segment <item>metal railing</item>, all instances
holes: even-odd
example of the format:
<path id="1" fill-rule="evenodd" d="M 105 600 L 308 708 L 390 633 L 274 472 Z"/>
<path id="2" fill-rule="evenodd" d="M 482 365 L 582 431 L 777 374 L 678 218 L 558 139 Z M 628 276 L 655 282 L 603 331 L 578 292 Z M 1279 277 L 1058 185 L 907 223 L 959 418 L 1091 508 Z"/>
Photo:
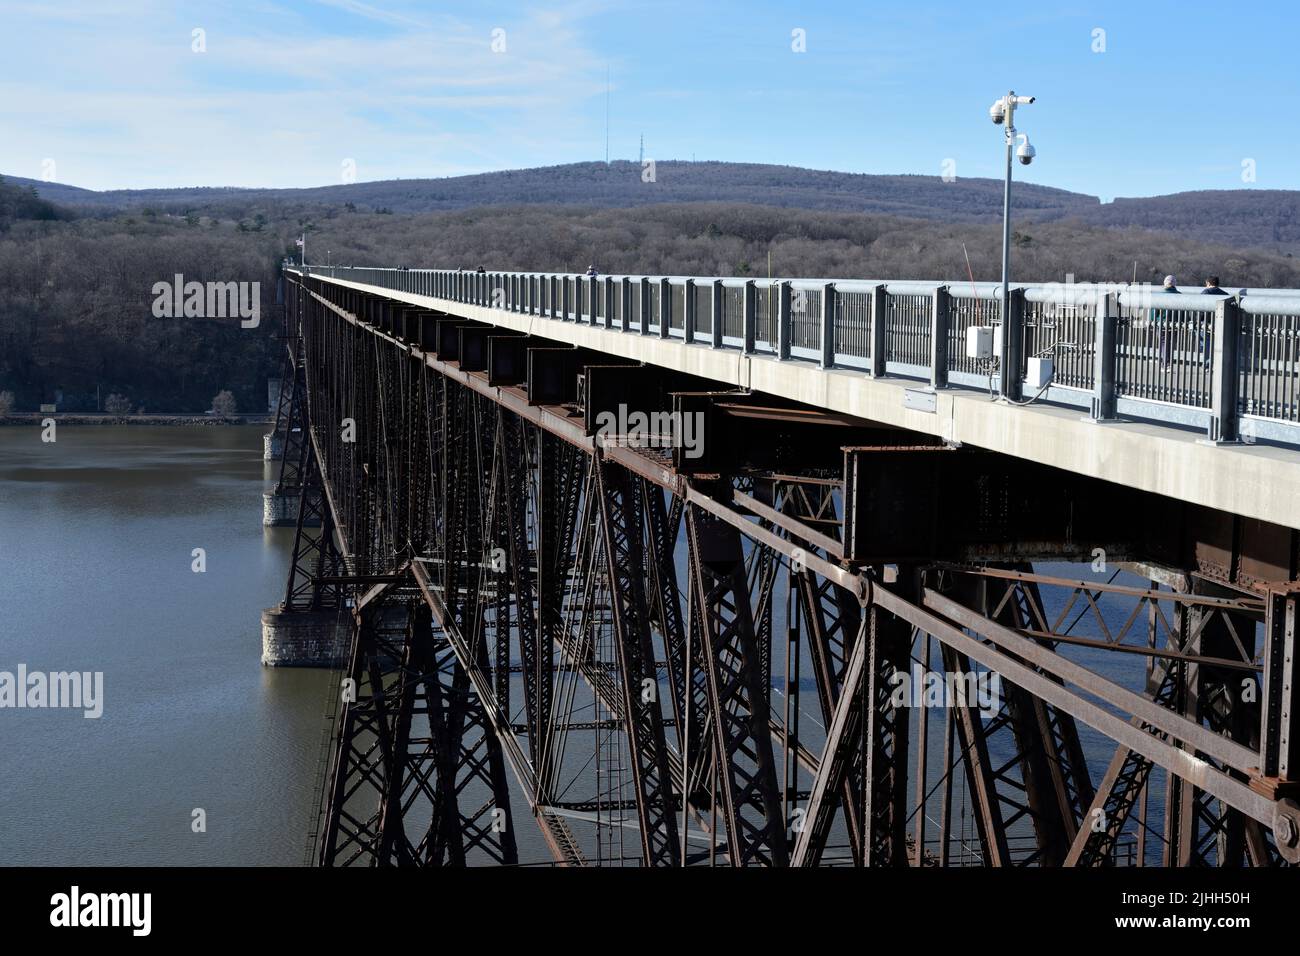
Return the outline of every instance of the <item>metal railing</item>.
<path id="1" fill-rule="evenodd" d="M 1300 446 L 1300 290 L 1240 289 L 1226 296 L 1168 292 L 1147 286 L 1074 283 L 1016 286 L 1011 289 L 1009 324 L 1002 317 L 1002 289 L 997 283 L 521 273 L 313 265 L 296 271 L 429 298 L 433 309 L 439 300 L 571 322 L 852 371 L 920 380 L 932 388 L 961 387 L 997 390 L 1003 349 L 1014 373 L 1010 398 L 1079 406 L 1100 422 L 1124 416 L 1201 429 L 1215 442 L 1268 441 Z"/>

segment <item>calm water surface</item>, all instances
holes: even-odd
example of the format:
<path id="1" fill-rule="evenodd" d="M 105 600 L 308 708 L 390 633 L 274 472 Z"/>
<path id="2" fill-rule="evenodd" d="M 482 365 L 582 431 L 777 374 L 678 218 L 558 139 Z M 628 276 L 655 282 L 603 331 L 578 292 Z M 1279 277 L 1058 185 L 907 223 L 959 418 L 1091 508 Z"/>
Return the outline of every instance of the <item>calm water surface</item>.
<path id="1" fill-rule="evenodd" d="M 330 675 L 324 671 L 261 667 L 259 611 L 282 597 L 292 529 L 262 529 L 260 491 L 273 472 L 261 459 L 263 427 L 62 427 L 55 443 L 42 443 L 36 427 L 0 428 L 0 669 L 103 671 L 105 705 L 97 721 L 72 710 L 0 710 L 0 864 L 299 864 L 314 818 L 313 800 Z M 194 808 L 206 811 L 207 833 L 191 832 Z M 194 548 L 206 549 L 206 573 L 191 571 Z"/>

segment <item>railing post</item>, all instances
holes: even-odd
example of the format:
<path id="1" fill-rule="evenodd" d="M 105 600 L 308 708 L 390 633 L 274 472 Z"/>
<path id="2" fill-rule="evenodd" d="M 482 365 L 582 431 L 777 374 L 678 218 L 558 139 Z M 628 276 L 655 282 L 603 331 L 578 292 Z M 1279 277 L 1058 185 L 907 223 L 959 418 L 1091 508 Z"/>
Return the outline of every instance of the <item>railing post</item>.
<path id="1" fill-rule="evenodd" d="M 723 348 L 723 313 L 724 291 L 722 279 L 714 279 L 712 283 L 711 308 L 711 330 L 712 348 L 719 349 Z"/>
<path id="2" fill-rule="evenodd" d="M 778 325 L 777 332 L 777 356 L 779 360 L 787 360 L 790 356 L 791 330 L 791 288 L 788 281 L 784 281 L 779 284 Z"/>
<path id="3" fill-rule="evenodd" d="M 587 295 L 588 295 L 587 311 L 589 318 L 589 324 L 594 326 L 599 324 L 598 310 L 599 298 L 599 283 L 603 280 L 598 277 L 592 276 L 588 285 Z"/>
<path id="4" fill-rule="evenodd" d="M 1006 363 L 1000 370 L 1000 391 L 1002 396 L 1011 400 L 1020 400 L 1024 361 L 1024 295 L 1022 289 L 1012 289 L 1009 294 L 1010 314 L 1002 317 L 1002 332 L 1006 354 Z"/>
<path id="5" fill-rule="evenodd" d="M 756 299 L 755 284 L 753 280 L 747 280 L 744 287 L 742 321 L 745 354 L 753 354 L 756 349 Z"/>
<path id="6" fill-rule="evenodd" d="M 694 281 L 688 278 L 685 282 L 684 289 L 683 339 L 687 344 L 694 343 L 696 327 L 696 315 L 694 289 Z"/>
<path id="7" fill-rule="evenodd" d="M 1224 297 L 1216 305 L 1214 324 L 1214 343 L 1211 416 L 1209 426 L 1209 439 L 1216 443 L 1236 443 L 1239 439 L 1240 412 L 1238 398 L 1238 367 L 1241 313 L 1237 297 Z"/>
<path id="8" fill-rule="evenodd" d="M 939 286 L 932 295 L 932 312 L 930 329 L 931 345 L 930 359 L 931 363 L 930 377 L 931 387 L 937 389 L 946 388 L 948 384 L 948 368 L 949 334 L 951 319 L 951 298 L 947 286 Z"/>
<path id="9" fill-rule="evenodd" d="M 649 335 L 649 316 L 651 300 L 650 288 L 650 279 L 642 277 L 638 282 L 638 293 L 640 297 L 639 320 L 639 333 L 643 335 Z"/>
<path id="10" fill-rule="evenodd" d="M 870 363 L 869 376 L 875 378 L 883 377 L 886 373 L 888 294 L 884 283 L 875 287 L 872 292 Z"/>
<path id="11" fill-rule="evenodd" d="M 830 368 L 834 366 L 836 347 L 835 327 L 837 307 L 836 289 L 834 283 L 827 283 L 823 286 L 822 295 L 821 340 L 821 368 Z"/>
<path id="12" fill-rule="evenodd" d="M 1117 399 L 1115 379 L 1117 356 L 1116 352 L 1117 306 L 1115 293 L 1100 295 L 1095 307 L 1095 334 L 1094 347 L 1093 394 L 1091 400 L 1091 420 L 1098 422 L 1115 421 Z"/>
<path id="13" fill-rule="evenodd" d="M 663 277 L 660 281 L 659 312 L 659 337 L 665 339 L 670 338 L 670 328 L 672 301 L 672 288 L 670 280 Z"/>
<path id="14" fill-rule="evenodd" d="M 624 277 L 619 280 L 619 328 L 626 333 L 630 328 L 630 310 L 632 298 L 631 291 L 631 279 Z"/>

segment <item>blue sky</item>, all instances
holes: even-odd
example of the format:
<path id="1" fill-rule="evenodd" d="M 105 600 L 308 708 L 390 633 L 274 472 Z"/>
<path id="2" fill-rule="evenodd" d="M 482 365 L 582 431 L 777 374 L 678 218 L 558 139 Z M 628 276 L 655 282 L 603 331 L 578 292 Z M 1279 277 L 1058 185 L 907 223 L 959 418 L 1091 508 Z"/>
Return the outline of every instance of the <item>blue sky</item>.
<path id="1" fill-rule="evenodd" d="M 562 0 L 552 3 L 420 3 L 395 0 L 235 0 L 201 3 L 154 0 L 0 0 L 0 171 L 99 189 L 183 185 L 308 186 L 359 180 L 440 176 L 604 158 L 607 70 L 611 156 L 635 160 L 643 133 L 649 158 L 751 161 L 855 172 L 940 174 L 951 159 L 958 177 L 1001 175 L 1000 132 L 986 117 L 990 102 L 1010 87 L 1039 98 L 1017 118 L 1038 149 L 1038 160 L 1017 178 L 1110 198 L 1202 189 L 1300 188 L 1300 58 L 1295 51 L 1300 5 L 1267 0 L 1230 4 L 1202 2 L 948 3 L 807 2 L 801 3 Z M 806 52 L 792 50 L 794 30 L 804 30 Z M 194 30 L 201 30 L 205 52 L 194 52 Z M 1253 161 L 1254 182 L 1242 181 L 1246 161 Z"/>

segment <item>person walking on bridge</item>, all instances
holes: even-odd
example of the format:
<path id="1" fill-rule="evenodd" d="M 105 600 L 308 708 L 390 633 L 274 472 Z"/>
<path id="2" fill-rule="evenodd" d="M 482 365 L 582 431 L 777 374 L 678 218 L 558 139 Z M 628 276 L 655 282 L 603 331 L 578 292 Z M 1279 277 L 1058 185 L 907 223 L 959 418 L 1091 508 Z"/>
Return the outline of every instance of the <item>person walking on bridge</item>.
<path id="1" fill-rule="evenodd" d="M 1220 287 L 1220 281 L 1218 275 L 1213 275 L 1206 278 L 1202 294 L 1226 296 L 1230 294 Z M 1204 367 L 1211 368 L 1212 358 L 1209 339 L 1203 326 L 1199 334 L 1200 351 L 1203 357 Z"/>
<path id="2" fill-rule="evenodd" d="M 1172 363 L 1172 333 L 1171 329 L 1172 319 L 1166 310 L 1153 309 L 1151 314 L 1152 322 L 1159 330 L 1158 339 L 1158 350 L 1160 363 L 1163 368 L 1168 368 Z M 1164 277 L 1162 292 L 1176 294 L 1180 292 L 1176 285 L 1175 278 L 1172 274 Z"/>

